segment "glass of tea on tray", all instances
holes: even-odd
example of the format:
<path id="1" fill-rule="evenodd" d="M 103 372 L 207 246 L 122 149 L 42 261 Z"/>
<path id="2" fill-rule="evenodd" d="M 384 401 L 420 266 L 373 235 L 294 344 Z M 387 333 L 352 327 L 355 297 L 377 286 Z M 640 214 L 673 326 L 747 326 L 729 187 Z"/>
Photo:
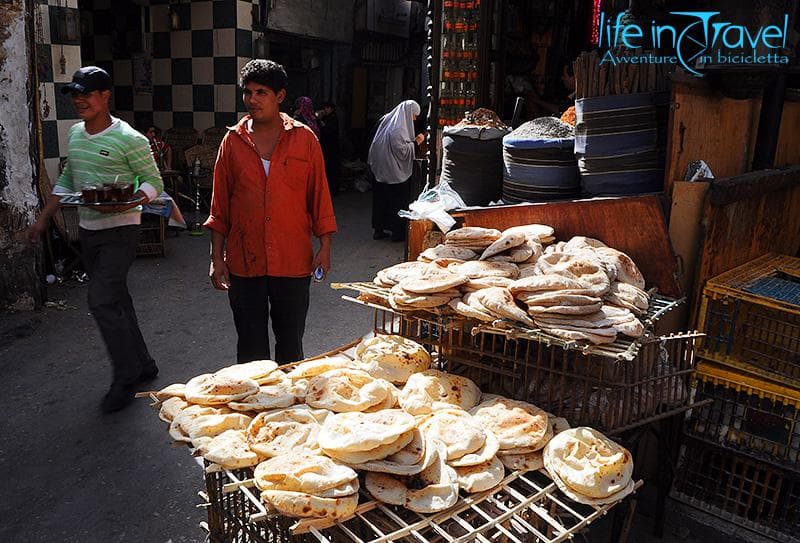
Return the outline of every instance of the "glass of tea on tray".
<path id="1" fill-rule="evenodd" d="M 105 203 L 113 201 L 111 198 L 111 186 L 106 184 L 101 185 L 97 189 L 97 203 Z"/>
<path id="2" fill-rule="evenodd" d="M 98 202 L 98 185 L 87 185 L 81 188 L 81 196 L 84 203 L 94 203 Z"/>

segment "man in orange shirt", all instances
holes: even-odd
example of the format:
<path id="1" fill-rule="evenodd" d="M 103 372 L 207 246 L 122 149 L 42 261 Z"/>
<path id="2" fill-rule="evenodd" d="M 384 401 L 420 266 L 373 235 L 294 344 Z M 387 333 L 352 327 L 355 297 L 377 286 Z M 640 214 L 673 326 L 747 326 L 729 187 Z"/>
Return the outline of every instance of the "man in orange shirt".
<path id="1" fill-rule="evenodd" d="M 326 274 L 330 270 L 331 236 L 337 228 L 325 174 L 323 157 L 318 140 L 310 129 L 279 110 L 286 95 L 287 76 L 283 67 L 275 62 L 260 59 L 248 62 L 241 71 L 240 84 L 243 90 L 243 102 L 249 113 L 225 135 L 215 164 L 211 211 L 205 226 L 211 230 L 211 261 L 209 275 L 215 289 L 227 290 L 237 332 L 237 360 L 241 362 L 270 358 L 268 323 L 270 316 L 275 337 L 275 360 L 284 363 L 303 359 L 302 341 L 309 302 L 309 286 L 312 272 L 320 267 Z M 320 249 L 313 253 L 312 234 L 319 239 Z"/>

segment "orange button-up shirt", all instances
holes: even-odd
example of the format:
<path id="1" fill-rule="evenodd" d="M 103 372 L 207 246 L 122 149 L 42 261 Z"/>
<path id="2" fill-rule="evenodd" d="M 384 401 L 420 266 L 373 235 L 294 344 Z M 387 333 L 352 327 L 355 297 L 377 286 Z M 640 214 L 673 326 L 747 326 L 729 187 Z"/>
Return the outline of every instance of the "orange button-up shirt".
<path id="1" fill-rule="evenodd" d="M 325 173 L 323 157 L 318 140 L 309 128 L 282 113 L 283 128 L 270 159 L 269 176 L 265 174 L 261 158 L 246 127 L 250 117 L 246 115 L 235 127 L 230 127 L 221 144 L 214 171 L 213 190 L 210 215 L 204 225 L 226 237 L 225 260 L 230 274 L 245 277 L 267 276 L 294 277 L 309 276 L 312 272 L 313 251 L 312 234 L 318 237 L 335 232 L 337 228 Z"/>

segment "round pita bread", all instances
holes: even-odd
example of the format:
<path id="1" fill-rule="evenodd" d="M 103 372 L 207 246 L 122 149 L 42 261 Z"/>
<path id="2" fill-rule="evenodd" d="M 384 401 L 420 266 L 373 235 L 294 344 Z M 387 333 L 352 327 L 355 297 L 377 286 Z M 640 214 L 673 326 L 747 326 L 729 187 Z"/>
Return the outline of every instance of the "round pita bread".
<path id="1" fill-rule="evenodd" d="M 445 235 L 446 244 L 452 244 L 456 242 L 488 241 L 487 246 L 492 242 L 500 238 L 501 234 L 500 230 L 480 227 L 462 227 L 462 228 L 451 230 Z"/>
<path id="2" fill-rule="evenodd" d="M 287 375 L 291 380 L 304 379 L 309 379 L 331 370 L 345 368 L 356 368 L 357 364 L 348 357 L 341 355 L 333 355 L 335 356 L 325 357 L 304 362 L 297 364 Z"/>
<path id="3" fill-rule="evenodd" d="M 486 434 L 478 422 L 473 419 L 469 413 L 461 409 L 451 408 L 441 409 L 422 417 L 418 424 L 419 429 L 426 435 L 442 443 L 446 449 L 446 460 L 449 461 L 463 457 L 465 454 L 474 452 L 483 447 L 486 441 Z"/>
<path id="4" fill-rule="evenodd" d="M 514 279 L 519 276 L 519 269 L 514 263 L 504 262 L 470 261 L 462 263 L 448 265 L 448 270 L 455 274 L 466 277 L 471 280 L 486 277 L 504 277 Z"/>
<path id="5" fill-rule="evenodd" d="M 491 431 L 484 429 L 486 437 L 483 445 L 480 449 L 448 462 L 452 467 L 466 467 L 486 463 L 493 457 L 499 453 L 499 441 Z"/>
<path id="6" fill-rule="evenodd" d="M 535 224 L 530 224 L 511 227 L 503 231 L 504 234 L 522 233 L 527 239 L 541 243 L 548 243 L 553 240 L 555 231 L 553 227 L 547 225 Z"/>
<path id="7" fill-rule="evenodd" d="M 603 328 L 581 329 L 577 328 L 571 329 L 569 327 L 561 326 L 552 327 L 546 326 L 541 326 L 541 329 L 552 335 L 571 341 L 587 341 L 593 344 L 606 344 L 613 343 L 616 339 L 616 330 L 612 328 L 601 329 Z"/>
<path id="8" fill-rule="evenodd" d="M 492 322 L 497 319 L 494 315 L 482 308 L 477 308 L 470 305 L 459 299 L 452 299 L 448 305 L 457 313 L 463 316 L 485 322 Z"/>
<path id="9" fill-rule="evenodd" d="M 292 406 L 296 402 L 296 397 L 293 392 L 291 381 L 288 380 L 284 383 L 273 385 L 265 385 L 260 387 L 258 392 L 245 398 L 238 402 L 229 402 L 228 407 L 237 411 L 263 411 Z"/>
<path id="10" fill-rule="evenodd" d="M 505 252 L 487 258 L 488 261 L 500 261 L 516 263 L 521 263 L 531 261 L 535 262 L 541 254 L 542 246 L 536 242 L 531 242 L 526 240 L 524 243 Z"/>
<path id="11" fill-rule="evenodd" d="M 503 252 L 521 245 L 526 241 L 525 235 L 519 232 L 504 233 L 488 247 L 483 252 L 479 258 L 479 260 L 485 260 L 490 257 L 497 255 Z"/>
<path id="12" fill-rule="evenodd" d="M 219 408 L 197 405 L 189 405 L 177 414 L 170 423 L 169 434 L 175 441 L 187 443 L 191 443 L 188 431 L 184 428 L 184 424 L 189 425 L 193 419 L 202 416 L 214 414 L 222 414 L 230 411 L 224 408 Z"/>
<path id="13" fill-rule="evenodd" d="M 253 419 L 241 413 L 228 413 L 226 414 L 208 414 L 181 421 L 181 427 L 188 435 L 193 440 L 198 437 L 215 437 L 228 430 L 245 430 Z"/>
<path id="14" fill-rule="evenodd" d="M 422 262 L 416 261 L 414 262 L 402 262 L 380 271 L 378 275 L 384 283 L 391 283 L 391 285 L 399 284 L 403 279 L 414 277 L 431 268 L 430 264 Z"/>
<path id="15" fill-rule="evenodd" d="M 204 405 L 216 405 L 241 400 L 259 391 L 259 385 L 252 379 L 241 376 L 233 371 L 214 374 L 203 374 L 195 377 L 186 384 L 185 395 L 186 400 L 192 403 Z"/>
<path id="16" fill-rule="evenodd" d="M 247 379 L 257 380 L 269 376 L 278 366 L 277 362 L 270 360 L 258 360 L 245 363 L 236 364 L 222 368 L 215 373 L 220 374 L 231 373 Z"/>
<path id="17" fill-rule="evenodd" d="M 358 369 L 334 369 L 311 379 L 306 391 L 305 402 L 311 407 L 330 410 L 337 413 L 342 412 L 361 411 L 385 401 L 388 395 L 390 398 L 392 385 L 384 379 L 376 379 L 366 372 Z"/>
<path id="18" fill-rule="evenodd" d="M 172 384 L 162 389 L 155 393 L 155 397 L 159 400 L 163 401 L 169 398 L 174 397 L 185 399 L 186 385 L 181 383 L 175 383 L 177 384 Z"/>
<path id="19" fill-rule="evenodd" d="M 397 475 L 411 475 L 418 474 L 429 466 L 437 457 L 437 450 L 438 444 L 426 437 L 418 428 L 413 430 L 413 438 L 405 447 L 396 453 L 380 460 L 371 461 L 360 464 L 350 465 L 355 469 L 362 471 L 386 473 Z"/>
<path id="20" fill-rule="evenodd" d="M 399 397 L 399 404 L 404 410 L 413 415 L 424 415 L 436 410 L 455 406 L 467 410 L 476 405 L 480 396 L 480 391 L 476 384 L 468 378 L 431 369 L 411 376 L 401 391 Z"/>
<path id="21" fill-rule="evenodd" d="M 469 412 L 478 420 L 482 427 L 493 433 L 498 439 L 500 449 L 510 449 L 524 447 L 536 450 L 543 448 L 552 433 L 546 412 L 530 403 L 499 397 L 483 402 Z"/>
<path id="22" fill-rule="evenodd" d="M 473 291 L 491 287 L 507 287 L 514 282 L 507 277 L 490 276 L 488 277 L 483 277 L 472 279 L 462 286 L 462 289 L 468 289 Z"/>
<path id="23" fill-rule="evenodd" d="M 327 454 L 338 461 L 350 465 L 359 465 L 378 460 L 380 460 L 397 453 L 408 445 L 413 440 L 414 434 L 414 430 L 410 430 L 399 437 L 396 441 L 381 445 L 373 449 L 362 451 L 348 452 L 344 451 L 322 450 Z"/>
<path id="24" fill-rule="evenodd" d="M 363 413 L 355 412 L 334 414 L 327 417 L 319 433 L 319 445 L 323 450 L 335 452 L 343 452 L 366 451 L 388 443 L 392 443 L 416 426 L 416 421 L 413 416 L 401 410 L 391 409 L 372 413 Z"/>
<path id="25" fill-rule="evenodd" d="M 419 294 L 432 294 L 454 288 L 468 281 L 466 276 L 450 272 L 443 268 L 435 267 L 431 266 L 416 276 L 404 279 L 398 283 L 404 291 Z"/>
<path id="26" fill-rule="evenodd" d="M 531 327 L 534 326 L 533 320 L 521 309 L 517 305 L 511 293 L 506 289 L 498 287 L 492 287 L 473 292 L 472 296 L 478 300 L 483 307 L 493 314 L 501 318 L 506 318 L 523 323 Z"/>
<path id="27" fill-rule="evenodd" d="M 447 259 L 456 259 L 464 261 L 476 259 L 478 255 L 476 252 L 469 249 L 448 245 L 441 244 L 434 247 L 426 249 L 418 256 L 418 260 L 429 262 L 442 258 Z"/>
<path id="28" fill-rule="evenodd" d="M 258 464 L 254 471 L 254 480 L 257 487 L 262 490 L 284 490 L 310 493 L 318 496 L 324 491 L 349 483 L 357 479 L 357 473 L 352 469 L 325 456 L 312 454 L 308 452 L 293 452 L 274 457 Z"/>
<path id="29" fill-rule="evenodd" d="M 261 493 L 261 500 L 267 503 L 284 516 L 302 518 L 326 518 L 342 520 L 350 517 L 354 514 L 358 504 L 358 494 L 339 498 L 324 498 L 305 493 L 275 490 L 266 490 Z"/>
<path id="30" fill-rule="evenodd" d="M 614 305 L 628 309 L 637 314 L 645 313 L 649 307 L 650 297 L 646 292 L 632 285 L 616 281 L 611 284 L 609 291 L 605 295 L 605 299 Z"/>
<path id="31" fill-rule="evenodd" d="M 216 463 L 226 469 L 238 469 L 257 465 L 261 460 L 259 456 L 249 448 L 244 431 L 238 430 L 228 430 L 213 438 L 210 442 L 204 445 L 204 450 L 203 454 L 204 458 L 210 462 Z"/>
<path id="32" fill-rule="evenodd" d="M 431 356 L 423 346 L 411 340 L 398 335 L 378 335 L 374 337 L 365 339 L 356 347 L 355 354 L 359 367 L 374 377 L 384 379 L 397 384 L 404 384 L 413 373 L 428 370 L 432 362 Z"/>
<path id="33" fill-rule="evenodd" d="M 504 465 L 498 458 L 493 456 L 489 461 L 481 464 L 465 467 L 459 467 L 455 468 L 458 480 L 459 487 L 469 493 L 474 493 L 488 490 L 498 485 L 502 480 L 504 476 Z"/>
<path id="34" fill-rule="evenodd" d="M 432 513 L 444 510 L 455 504 L 458 498 L 458 480 L 455 471 L 441 459 L 445 454 L 442 446 L 440 452 L 430 466 L 416 475 L 401 477 L 375 472 L 368 472 L 365 478 L 365 487 L 376 500 L 386 503 L 402 506 L 412 511 L 423 513 Z"/>
<path id="35" fill-rule="evenodd" d="M 191 405 L 180 397 L 170 397 L 163 401 L 159 410 L 159 418 L 163 421 L 169 423 L 184 409 Z"/>
<path id="36" fill-rule="evenodd" d="M 626 489 L 632 481 L 633 465 L 632 457 L 628 451 L 596 430 L 586 427 L 580 427 L 566 430 L 555 436 L 546 446 L 543 453 L 545 467 L 554 479 L 558 478 L 570 489 L 579 495 L 591 498 L 608 498 Z"/>
<path id="37" fill-rule="evenodd" d="M 538 471 L 544 467 L 542 450 L 532 452 L 519 454 L 503 455 L 498 457 L 502 464 L 511 471 Z"/>
<path id="38" fill-rule="evenodd" d="M 635 263 L 627 254 L 609 247 L 595 249 L 595 253 L 607 258 L 612 262 L 616 269 L 616 280 L 623 283 L 627 283 L 640 289 L 645 289 L 645 279 Z"/>
<path id="39" fill-rule="evenodd" d="M 601 309 L 603 303 L 599 302 L 594 304 L 569 306 L 561 305 L 544 306 L 538 305 L 529 305 L 527 313 L 535 317 L 542 314 L 567 315 L 587 315 L 595 313 Z"/>
<path id="40" fill-rule="evenodd" d="M 308 449 L 315 450 L 319 448 L 317 439 L 320 429 L 320 420 L 324 420 L 328 412 L 324 410 L 313 410 L 304 405 L 269 412 L 261 413 L 253 419 L 246 431 L 248 443 L 252 450 L 265 457 L 274 457 L 295 449 Z"/>

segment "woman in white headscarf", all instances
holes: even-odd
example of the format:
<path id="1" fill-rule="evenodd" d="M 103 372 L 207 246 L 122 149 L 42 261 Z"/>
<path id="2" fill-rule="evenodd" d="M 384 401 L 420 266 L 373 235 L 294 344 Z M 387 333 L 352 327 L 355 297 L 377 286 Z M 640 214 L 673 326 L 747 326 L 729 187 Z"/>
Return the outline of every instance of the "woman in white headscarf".
<path id="1" fill-rule="evenodd" d="M 382 117 L 369 151 L 368 162 L 376 181 L 373 190 L 373 217 L 374 239 L 380 239 L 388 236 L 387 231 L 391 231 L 393 241 L 402 241 L 405 236 L 405 221 L 396 214 L 399 210 L 406 207 L 410 200 L 410 186 L 409 179 L 412 175 L 415 146 L 425 140 L 423 134 L 414 135 L 414 121 L 420 113 L 420 105 L 412 100 L 406 100 Z"/>

